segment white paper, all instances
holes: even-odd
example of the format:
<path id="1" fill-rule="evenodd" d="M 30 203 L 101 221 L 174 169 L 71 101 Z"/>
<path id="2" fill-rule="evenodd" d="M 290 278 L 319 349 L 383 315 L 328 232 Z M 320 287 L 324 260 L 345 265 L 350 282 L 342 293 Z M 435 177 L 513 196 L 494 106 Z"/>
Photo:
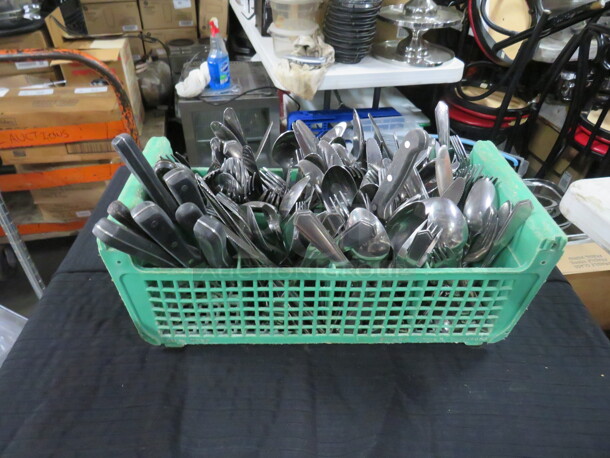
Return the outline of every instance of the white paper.
<path id="1" fill-rule="evenodd" d="M 9 88 L 5 88 L 3 87 L 1 88 L 0 89 L 0 97 L 4 97 L 9 91 Z"/>
<path id="2" fill-rule="evenodd" d="M 106 86 L 98 86 L 94 87 L 88 87 L 76 88 L 74 91 L 75 94 L 98 93 L 104 93 L 108 91 L 108 87 Z"/>
<path id="3" fill-rule="evenodd" d="M 186 9 L 191 7 L 191 1 L 189 0 L 173 0 L 174 9 Z"/>
<path id="4" fill-rule="evenodd" d="M 179 21 L 179 26 L 182 27 L 192 27 L 194 24 L 195 23 L 191 20 L 181 20 L 183 21 Z"/>
<path id="5" fill-rule="evenodd" d="M 132 24 L 134 25 L 124 25 L 122 26 L 122 30 L 125 32 L 134 32 L 139 30 L 139 26 L 136 24 Z"/>
<path id="6" fill-rule="evenodd" d="M 117 48 L 121 46 L 121 39 L 98 39 L 92 41 L 88 47 L 90 49 L 112 49 Z"/>
<path id="7" fill-rule="evenodd" d="M 52 88 L 48 88 L 46 89 L 40 89 L 24 90 L 20 90 L 18 94 L 18 96 L 34 96 L 47 95 L 51 95 L 55 92 Z"/>
<path id="8" fill-rule="evenodd" d="M 37 68 L 44 68 L 49 67 L 49 62 L 47 61 L 33 61 L 31 62 L 19 62 L 15 63 L 15 67 L 19 70 L 25 70 Z"/>

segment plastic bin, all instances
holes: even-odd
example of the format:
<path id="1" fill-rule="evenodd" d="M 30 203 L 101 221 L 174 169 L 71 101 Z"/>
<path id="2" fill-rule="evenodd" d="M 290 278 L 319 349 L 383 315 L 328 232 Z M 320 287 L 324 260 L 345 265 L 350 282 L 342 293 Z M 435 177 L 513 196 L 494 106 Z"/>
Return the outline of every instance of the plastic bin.
<path id="1" fill-rule="evenodd" d="M 270 4 L 272 11 L 273 22 L 277 28 L 288 30 L 308 30 L 312 28 L 317 28 L 317 24 L 315 20 L 316 13 L 320 5 L 320 1 L 316 0 L 271 0 Z"/>
<path id="2" fill-rule="evenodd" d="M 530 199 L 535 207 L 532 214 L 491 268 L 435 269 L 242 268 L 224 269 L 144 268 L 134 263 L 131 257 L 98 241 L 99 252 L 140 335 L 149 343 L 176 346 L 191 344 L 268 344 L 448 342 L 476 345 L 499 341 L 509 334 L 561 256 L 567 238 L 490 142 L 478 142 L 470 155 L 472 162 L 482 165 L 485 174 L 499 178 L 498 193 L 500 201 Z M 144 198 L 142 188 L 134 177 L 130 177 L 118 199 L 131 208 Z M 148 143 L 144 155 L 153 164 L 159 156 L 172 153 L 169 143 L 165 138 L 153 138 Z"/>
<path id="3" fill-rule="evenodd" d="M 336 124 L 343 121 L 351 123 L 353 116 L 353 111 L 350 109 L 339 109 L 337 110 L 320 110 L 294 111 L 288 114 L 287 123 L 290 129 L 296 120 L 301 120 L 319 137 L 329 130 Z M 373 116 L 378 125 L 384 121 L 380 118 L 399 117 L 402 115 L 393 108 L 385 107 L 387 108 L 369 109 L 356 109 L 364 128 L 365 121 L 372 131 L 372 126 L 368 117 L 368 113 Z"/>
<path id="4" fill-rule="evenodd" d="M 294 53 L 294 44 L 299 36 L 310 36 L 314 34 L 317 29 L 317 25 L 305 30 L 280 29 L 276 25 L 272 23 L 267 31 L 271 34 L 273 40 L 274 52 L 279 58 Z"/>

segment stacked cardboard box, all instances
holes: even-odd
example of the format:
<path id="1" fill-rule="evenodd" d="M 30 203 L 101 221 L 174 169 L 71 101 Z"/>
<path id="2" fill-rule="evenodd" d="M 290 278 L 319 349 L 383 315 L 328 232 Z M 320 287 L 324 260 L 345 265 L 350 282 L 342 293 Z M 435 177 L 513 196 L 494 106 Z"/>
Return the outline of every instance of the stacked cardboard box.
<path id="1" fill-rule="evenodd" d="M 83 40 L 72 37 L 63 30 L 63 17 L 57 8 L 45 21 L 54 47 L 82 51 L 105 63 L 123 84 L 129 98 L 139 132 L 142 128 L 144 120 L 144 110 L 130 47 L 125 38 Z M 61 61 L 55 61 L 51 64 L 60 66 L 64 78 L 70 86 L 79 87 L 89 86 L 100 78 L 98 74 L 86 66 L 75 62 Z"/>
<path id="2" fill-rule="evenodd" d="M 98 181 L 100 182 L 81 183 L 30 190 L 33 200 L 42 216 L 44 221 L 53 222 L 71 221 L 88 218 L 102 195 L 107 185 L 107 181 Z M 17 173 L 24 174 L 45 172 L 101 164 L 101 162 L 78 162 L 74 163 L 64 163 L 39 165 L 35 164 L 16 165 Z"/>
<path id="3" fill-rule="evenodd" d="M 43 49 L 51 47 L 51 40 L 46 30 L 39 30 L 29 33 L 13 36 L 0 38 L 0 49 Z M 30 62 L 0 63 L 0 77 L 7 76 L 16 75 L 35 74 L 48 80 L 55 80 L 55 73 L 49 61 L 34 61 Z"/>
<path id="4" fill-rule="evenodd" d="M 144 31 L 151 36 L 167 44 L 169 42 L 176 39 L 186 39 L 197 40 L 197 18 L 195 0 L 138 0 Z M 153 42 L 145 42 L 144 44 L 147 54 L 153 52 L 159 55 L 163 55 L 166 53 L 160 43 Z"/>
<path id="5" fill-rule="evenodd" d="M 227 37 L 228 21 L 228 14 L 229 2 L 226 0 L 199 0 L 198 10 L 199 12 L 199 29 L 201 37 L 210 37 L 209 26 L 209 22 L 214 16 L 219 20 L 219 33 L 225 38 Z"/>
<path id="6" fill-rule="evenodd" d="M 80 181 L 82 167 L 119 161 L 118 155 L 112 151 L 110 140 L 117 134 L 125 130 L 117 100 L 113 92 L 106 87 L 69 87 L 25 89 L 21 88 L 10 88 L 4 94 L 0 108 L 0 157 L 4 165 L 14 165 L 18 174 L 34 174 L 21 176 L 24 182 L 34 178 L 49 181 L 48 185 L 29 191 L 45 222 L 64 222 L 87 218 L 104 190 L 108 176 L 100 176 L 98 181 L 60 186 L 65 180 L 46 176 L 46 172 L 69 168 L 72 177 L 76 174 L 78 179 L 67 182 Z"/>
<path id="7" fill-rule="evenodd" d="M 102 0 L 81 0 L 84 18 L 89 35 L 109 35 L 127 33 L 131 32 L 136 33 L 142 31 L 142 22 L 137 2 L 134 0 L 130 1 Z M 137 37 L 128 38 L 134 61 L 137 61 L 144 56 L 144 49 L 142 40 Z"/>
<path id="8" fill-rule="evenodd" d="M 87 218 L 99 199 L 116 166 L 111 163 L 118 161 L 118 156 L 112 149 L 110 142 L 116 135 L 126 130 L 118 100 L 112 89 L 105 85 L 93 84 L 100 76 L 83 65 L 66 59 L 21 67 L 5 63 L 0 69 L 0 155 L 3 164 L 15 166 L 17 175 L 4 175 L 2 187 L 8 191 L 20 191 L 29 190 L 41 222 L 63 223 L 79 221 Z M 113 39 L 76 40 L 71 37 L 50 17 L 47 22 L 48 30 L 0 40 L 0 46 L 8 48 L 43 48 L 52 46 L 83 51 L 104 62 L 121 82 L 129 97 L 139 132 L 142 127 L 144 113 L 128 39 Z M 47 83 L 56 79 L 64 79 L 67 83 L 65 87 L 55 87 Z M 58 10 L 52 14 L 62 23 L 61 14 Z"/>

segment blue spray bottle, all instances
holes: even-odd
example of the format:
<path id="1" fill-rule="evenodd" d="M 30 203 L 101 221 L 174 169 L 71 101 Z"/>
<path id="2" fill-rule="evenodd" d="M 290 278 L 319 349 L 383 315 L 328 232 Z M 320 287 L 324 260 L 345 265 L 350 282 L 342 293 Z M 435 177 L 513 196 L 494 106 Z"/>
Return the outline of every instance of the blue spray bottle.
<path id="1" fill-rule="evenodd" d="M 218 19 L 214 17 L 209 22 L 211 38 L 210 39 L 210 51 L 207 60 L 208 67 L 211 79 L 210 84 L 211 89 L 216 90 L 226 89 L 231 86 L 229 57 L 223 40 L 219 33 L 218 23 Z"/>

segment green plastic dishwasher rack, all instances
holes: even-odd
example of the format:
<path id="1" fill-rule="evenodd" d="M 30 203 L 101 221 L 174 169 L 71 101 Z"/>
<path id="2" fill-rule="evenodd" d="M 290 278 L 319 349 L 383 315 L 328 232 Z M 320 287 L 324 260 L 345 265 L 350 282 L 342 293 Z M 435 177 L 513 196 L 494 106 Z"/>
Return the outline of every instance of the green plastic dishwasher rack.
<path id="1" fill-rule="evenodd" d="M 473 345 L 496 342 L 505 338 L 515 325 L 561 256 L 567 238 L 490 142 L 478 142 L 471 154 L 471 162 L 483 165 L 483 174 L 500 178 L 497 188 L 500 202 L 531 199 L 535 210 L 491 268 L 401 269 L 279 268 L 189 269 L 144 268 L 138 265 L 127 255 L 98 242 L 99 252 L 141 337 L 150 344 L 172 346 L 192 344 L 232 344 L 397 343 L 462 343 Z M 140 183 L 131 175 L 119 197 L 130 209 L 144 198 Z M 152 164 L 162 155 L 172 154 L 169 142 L 164 138 L 152 138 L 145 149 L 145 157 Z"/>

